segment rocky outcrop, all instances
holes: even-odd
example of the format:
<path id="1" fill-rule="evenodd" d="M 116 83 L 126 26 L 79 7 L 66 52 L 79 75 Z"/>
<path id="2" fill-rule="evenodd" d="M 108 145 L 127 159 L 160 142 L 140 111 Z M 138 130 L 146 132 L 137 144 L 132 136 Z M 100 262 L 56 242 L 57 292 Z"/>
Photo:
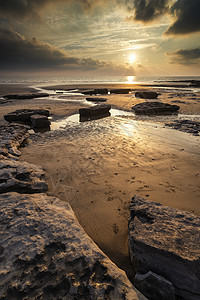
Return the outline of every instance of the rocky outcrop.
<path id="1" fill-rule="evenodd" d="M 135 97 L 139 98 L 148 99 L 155 99 L 157 98 L 159 94 L 157 92 L 149 91 L 143 91 L 141 92 L 137 92 L 135 93 Z"/>
<path id="2" fill-rule="evenodd" d="M 91 97 L 85 99 L 88 101 L 97 103 L 95 102 L 106 102 L 107 100 L 107 98 L 92 97 Z"/>
<path id="3" fill-rule="evenodd" d="M 148 201 L 137 196 L 132 199 L 130 209 L 129 232 L 129 244 L 131 260 L 137 274 L 145 274 L 150 271 L 155 273 L 172 283 L 176 295 L 186 300 L 195 300 L 200 299 L 200 247 L 200 218 L 190 213 L 164 206 L 158 203 Z"/>
<path id="4" fill-rule="evenodd" d="M 175 300 L 175 292 L 172 283 L 160 276 L 150 271 L 149 272 L 143 275 L 136 274 L 135 278 L 134 279 L 134 284 L 137 289 L 141 290 L 146 297 L 150 300 L 150 299 L 155 300 Z"/>
<path id="5" fill-rule="evenodd" d="M 106 117 L 110 115 L 109 110 L 110 112 L 111 106 L 107 104 L 103 104 L 101 105 L 96 105 L 92 107 L 83 108 L 79 109 L 80 119 L 80 121 L 91 120 L 93 119 Z"/>
<path id="6" fill-rule="evenodd" d="M 27 140 L 29 136 L 28 131 L 27 132 L 28 128 L 29 127 L 17 124 L 9 124 L 11 125 L 4 126 L 0 126 L 0 159 L 1 159 L 5 157 L 17 157 L 21 154 L 18 148 L 22 146 Z"/>
<path id="7" fill-rule="evenodd" d="M 40 166 L 33 165 L 26 162 L 21 162 L 13 160 L 8 159 L 0 160 L 0 193 L 4 193 L 10 191 L 16 191 L 22 193 L 28 193 L 45 192 L 48 187 L 45 181 L 45 176 L 44 172 Z"/>
<path id="8" fill-rule="evenodd" d="M 175 120 L 175 121 L 170 123 L 166 123 L 165 126 L 171 127 L 171 128 L 179 130 L 185 132 L 190 133 L 196 136 L 198 136 L 200 133 L 200 122 L 196 121 L 188 120 Z"/>
<path id="9" fill-rule="evenodd" d="M 32 99 L 36 98 L 49 97 L 49 94 L 45 93 L 34 93 L 30 94 L 14 94 L 4 95 L 3 98 L 6 99 Z"/>
<path id="10" fill-rule="evenodd" d="M 108 94 L 108 89 L 106 88 L 102 88 L 104 89 L 96 89 L 87 91 L 83 91 L 81 92 L 85 95 L 99 95 L 97 94 L 101 95 Z"/>
<path id="11" fill-rule="evenodd" d="M 31 116 L 31 122 L 33 127 L 36 128 L 49 128 L 51 123 L 48 118 L 47 116 L 35 114 Z"/>
<path id="12" fill-rule="evenodd" d="M 127 278 L 124 272 L 117 268 L 102 252 L 87 235 L 79 224 L 69 204 L 54 197 L 49 197 L 45 194 L 23 195 L 15 193 L 0 194 L 0 222 L 1 226 L 0 237 L 0 299 L 18 300 L 33 299 L 111 299 L 119 300 L 124 299 L 134 300 L 135 299 L 146 299 L 133 286 Z"/>
<path id="13" fill-rule="evenodd" d="M 131 90 L 129 89 L 113 89 L 109 91 L 111 92 L 109 93 L 114 94 L 129 94 Z"/>
<path id="14" fill-rule="evenodd" d="M 145 102 L 137 104 L 136 105 L 132 107 L 132 108 L 136 114 L 154 115 L 156 114 L 160 115 L 165 114 L 170 114 L 174 113 L 178 111 L 180 107 L 176 105 L 171 105 L 167 103 L 153 102 Z"/>
<path id="15" fill-rule="evenodd" d="M 49 112 L 48 110 L 38 109 L 20 109 L 22 110 L 17 110 L 8 114 L 4 116 L 4 119 L 9 122 L 19 122 L 30 123 L 31 121 L 31 117 L 34 115 L 43 115 L 48 117 L 49 116 Z"/>

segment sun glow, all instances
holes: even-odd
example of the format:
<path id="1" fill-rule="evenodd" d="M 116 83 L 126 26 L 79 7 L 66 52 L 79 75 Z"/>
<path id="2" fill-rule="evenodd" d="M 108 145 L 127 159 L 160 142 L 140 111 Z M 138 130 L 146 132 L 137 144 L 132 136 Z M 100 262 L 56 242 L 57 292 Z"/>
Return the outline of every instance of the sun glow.
<path id="1" fill-rule="evenodd" d="M 136 55 L 134 54 L 130 54 L 129 57 L 129 62 L 131 63 L 135 62 L 136 58 Z"/>

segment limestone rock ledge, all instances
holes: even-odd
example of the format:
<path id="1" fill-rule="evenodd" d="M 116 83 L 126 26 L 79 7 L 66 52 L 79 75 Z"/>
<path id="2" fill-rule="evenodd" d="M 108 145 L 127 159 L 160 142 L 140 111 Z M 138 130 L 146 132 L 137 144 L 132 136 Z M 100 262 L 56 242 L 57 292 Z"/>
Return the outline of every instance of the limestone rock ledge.
<path id="1" fill-rule="evenodd" d="M 132 199 L 130 209 L 129 232 L 129 245 L 132 264 L 133 264 L 137 274 L 145 274 L 150 271 L 155 273 L 172 283 L 175 291 L 175 295 L 179 297 L 178 299 L 193 300 L 200 299 L 200 218 L 190 213 L 164 206 L 158 203 L 152 202 L 136 196 Z"/>
<path id="2" fill-rule="evenodd" d="M 29 299 L 109 299 L 128 299 L 132 300 L 137 299 L 147 299 L 136 290 L 127 278 L 124 272 L 117 268 L 103 253 L 87 235 L 79 224 L 69 204 L 62 201 L 55 197 L 50 197 L 45 194 L 36 194 L 30 195 L 11 192 L 12 193 L 0 194 L 0 299 L 18 300 Z"/>

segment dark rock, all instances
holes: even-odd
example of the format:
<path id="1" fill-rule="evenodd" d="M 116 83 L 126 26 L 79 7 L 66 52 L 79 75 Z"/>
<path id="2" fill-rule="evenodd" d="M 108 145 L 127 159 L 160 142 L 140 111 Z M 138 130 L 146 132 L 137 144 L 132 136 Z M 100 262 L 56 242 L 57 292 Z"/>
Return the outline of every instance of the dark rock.
<path id="1" fill-rule="evenodd" d="M 81 120 L 89 120 L 97 118 L 100 118 L 111 115 L 110 114 L 109 111 L 111 108 L 111 106 L 106 104 L 101 104 L 103 105 L 97 105 L 92 107 L 84 108 L 79 109 L 80 119 Z"/>
<path id="2" fill-rule="evenodd" d="M 171 105 L 166 103 L 154 102 L 145 102 L 137 104 L 133 107 L 132 108 L 136 114 L 145 114 L 149 115 L 162 114 L 170 114 L 174 113 L 178 111 L 180 107 L 176 105 Z"/>
<path id="3" fill-rule="evenodd" d="M 109 93 L 114 94 L 129 94 L 131 90 L 129 89 L 113 89 L 109 91 L 111 92 Z"/>
<path id="4" fill-rule="evenodd" d="M 166 123 L 165 126 L 171 127 L 171 128 L 179 130 L 185 132 L 190 133 L 196 136 L 200 134 L 200 122 L 196 121 L 188 120 L 175 120 L 175 121 L 170 123 Z"/>
<path id="5" fill-rule="evenodd" d="M 33 165 L 26 162 L 21 162 L 8 159 L 3 159 L 5 160 L 0 160 L 0 193 L 5 193 L 11 191 L 16 191 L 22 193 L 28 193 L 45 192 L 48 188 L 48 187 L 45 181 L 45 176 L 44 172 L 40 166 Z"/>
<path id="6" fill-rule="evenodd" d="M 9 299 L 17 300 L 34 299 L 42 299 L 46 300 L 53 299 L 82 299 L 87 300 L 91 299 L 142 300 L 147 299 L 137 291 L 126 277 L 125 272 L 121 270 L 113 263 L 103 253 L 87 235 L 79 224 L 69 204 L 60 200 L 55 197 L 49 197 L 44 194 L 22 195 L 15 193 L 0 194 L 0 222 L 1 226 L 0 235 L 1 246 L 0 251 L 0 266 L 1 270 L 0 281 L 0 299 L 4 300 Z"/>
<path id="7" fill-rule="evenodd" d="M 1 155 L 4 157 L 11 155 L 18 156 L 22 153 L 17 149 L 22 146 L 27 140 L 29 136 L 28 131 L 29 128 L 27 126 L 16 124 L 9 124 L 11 125 L 4 126 L 0 126 L 0 157 Z"/>
<path id="8" fill-rule="evenodd" d="M 8 114 L 4 116 L 4 119 L 9 122 L 31 122 L 31 116 L 35 114 L 39 115 L 43 115 L 48 117 L 49 116 L 49 112 L 48 110 L 38 109 L 20 109 L 22 110 L 17 110 Z"/>
<path id="9" fill-rule="evenodd" d="M 147 91 L 143 91 L 141 92 L 137 92 L 135 93 L 135 97 L 146 99 L 155 99 L 157 98 L 159 94 L 157 92 Z"/>
<path id="10" fill-rule="evenodd" d="M 143 275 L 137 274 L 136 275 L 134 279 L 134 283 L 135 287 L 139 290 L 150 300 L 175 300 L 175 293 L 174 288 L 171 282 L 170 282 L 164 278 L 150 271 L 149 272 Z"/>
<path id="11" fill-rule="evenodd" d="M 49 127 L 51 123 L 50 122 L 47 116 L 41 115 L 39 115 L 35 114 L 37 115 L 32 115 L 31 118 L 32 126 L 38 128 L 44 128 Z"/>
<path id="12" fill-rule="evenodd" d="M 106 102 L 107 100 L 107 98 L 103 98 L 95 97 L 97 98 L 91 97 L 90 98 L 86 98 L 87 101 L 94 102 Z"/>
<path id="13" fill-rule="evenodd" d="M 188 212 L 181 211 L 177 209 L 166 207 L 158 203 L 152 202 L 136 196 L 132 200 L 130 208 L 129 233 L 129 245 L 131 260 L 136 273 L 145 274 L 151 271 L 163 277 L 172 283 L 174 287 L 176 295 L 185 300 L 195 300 L 200 299 L 200 247 L 200 218 Z"/>
<path id="14" fill-rule="evenodd" d="M 108 89 L 106 88 L 102 89 L 94 89 L 94 94 L 96 95 L 99 94 L 103 94 L 101 95 L 105 94 L 108 94 Z"/>
<path id="15" fill-rule="evenodd" d="M 85 95 L 92 95 L 103 94 L 101 95 L 106 94 L 108 94 L 108 89 L 104 88 L 106 89 L 96 89 L 87 91 L 83 91 L 81 92 Z"/>
<path id="16" fill-rule="evenodd" d="M 4 95 L 3 98 L 8 99 L 31 99 L 45 97 L 49 97 L 49 94 L 45 93 L 35 93 L 31 94 L 16 94 Z"/>

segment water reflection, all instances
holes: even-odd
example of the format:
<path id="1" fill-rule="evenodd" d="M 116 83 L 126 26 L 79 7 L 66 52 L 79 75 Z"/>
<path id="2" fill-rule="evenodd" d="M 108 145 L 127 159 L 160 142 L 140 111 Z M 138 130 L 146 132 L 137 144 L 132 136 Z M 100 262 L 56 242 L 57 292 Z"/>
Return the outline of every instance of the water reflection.
<path id="1" fill-rule="evenodd" d="M 127 76 L 127 84 L 131 84 L 135 83 L 135 78 L 136 80 L 135 76 Z"/>

